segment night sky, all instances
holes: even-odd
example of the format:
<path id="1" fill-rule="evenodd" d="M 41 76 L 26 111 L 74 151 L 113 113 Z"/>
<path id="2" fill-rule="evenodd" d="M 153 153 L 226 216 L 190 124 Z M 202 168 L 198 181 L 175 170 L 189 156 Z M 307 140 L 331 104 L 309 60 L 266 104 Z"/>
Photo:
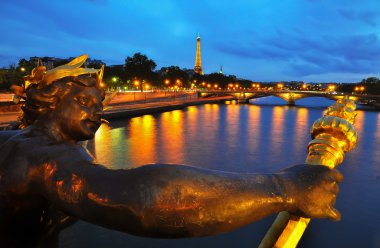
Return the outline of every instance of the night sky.
<path id="1" fill-rule="evenodd" d="M 138 52 L 144 53 L 157 63 L 157 69 L 164 66 L 177 65 L 183 68 L 194 68 L 197 33 L 201 36 L 202 63 L 205 73 L 218 72 L 223 65 L 223 73 L 257 81 L 302 80 L 306 82 L 355 82 L 370 76 L 380 77 L 380 0 L 275 0 L 203 0 L 76 0 L 55 1 L 51 0 L 0 0 L 0 66 L 6 66 L 17 63 L 19 59 L 34 56 L 49 56 L 62 58 L 73 57 L 87 52 L 91 58 L 103 60 L 108 65 L 123 64 L 126 57 Z"/>

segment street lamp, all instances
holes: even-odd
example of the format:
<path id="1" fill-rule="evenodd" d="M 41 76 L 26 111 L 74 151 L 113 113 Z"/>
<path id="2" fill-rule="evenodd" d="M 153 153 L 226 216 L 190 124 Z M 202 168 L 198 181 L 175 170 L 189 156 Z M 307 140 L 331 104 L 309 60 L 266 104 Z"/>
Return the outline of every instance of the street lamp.
<path id="1" fill-rule="evenodd" d="M 336 86 L 334 85 L 329 85 L 328 88 L 329 91 L 331 92 L 335 91 Z"/>

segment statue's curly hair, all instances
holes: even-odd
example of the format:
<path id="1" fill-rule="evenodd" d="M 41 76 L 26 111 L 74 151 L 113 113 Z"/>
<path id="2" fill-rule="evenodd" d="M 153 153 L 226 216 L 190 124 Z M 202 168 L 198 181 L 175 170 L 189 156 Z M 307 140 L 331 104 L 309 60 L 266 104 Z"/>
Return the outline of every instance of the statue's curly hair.
<path id="1" fill-rule="evenodd" d="M 54 110 L 57 105 L 62 97 L 67 94 L 71 90 L 72 86 L 77 85 L 88 87 L 97 87 L 101 94 L 104 100 L 104 90 L 99 87 L 96 80 L 93 76 L 87 75 L 82 75 L 80 76 L 70 76 L 59 79 L 48 85 L 41 86 L 40 84 L 33 84 L 29 86 L 26 90 L 26 97 L 24 105 L 22 106 L 23 114 L 20 119 L 21 123 L 20 127 L 23 128 L 33 124 L 37 120 L 49 112 Z"/>

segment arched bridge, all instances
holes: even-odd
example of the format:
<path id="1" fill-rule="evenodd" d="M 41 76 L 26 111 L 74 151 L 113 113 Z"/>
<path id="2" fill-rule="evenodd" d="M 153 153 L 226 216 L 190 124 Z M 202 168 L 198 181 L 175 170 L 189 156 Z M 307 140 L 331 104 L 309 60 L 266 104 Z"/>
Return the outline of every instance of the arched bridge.
<path id="1" fill-rule="evenodd" d="M 295 105 L 296 101 L 303 98 L 314 97 L 322 97 L 333 100 L 337 100 L 342 98 L 347 94 L 351 100 L 357 101 L 371 101 L 375 103 L 380 103 L 380 96 L 376 95 L 351 94 L 343 93 L 329 92 L 307 91 L 301 91 L 279 90 L 245 90 L 241 91 L 219 90 L 213 90 L 209 91 L 200 91 L 200 97 L 219 96 L 223 96 L 230 95 L 240 103 L 247 103 L 251 99 L 264 97 L 269 96 L 273 96 L 278 97 L 286 101 L 288 105 Z"/>

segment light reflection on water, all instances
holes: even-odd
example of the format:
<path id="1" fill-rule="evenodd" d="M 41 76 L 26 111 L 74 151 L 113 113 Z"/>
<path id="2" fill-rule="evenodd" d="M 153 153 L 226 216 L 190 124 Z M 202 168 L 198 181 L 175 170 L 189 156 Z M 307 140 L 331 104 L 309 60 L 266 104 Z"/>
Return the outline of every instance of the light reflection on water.
<path id="1" fill-rule="evenodd" d="M 112 168 L 129 168 L 148 163 L 172 163 L 187 164 L 205 168 L 241 172 L 272 172 L 294 164 L 303 163 L 306 156 L 306 148 L 310 138 L 309 130 L 313 122 L 321 116 L 322 112 L 332 101 L 317 99 L 303 99 L 297 102 L 297 106 L 293 107 L 273 105 L 270 99 L 260 99 L 253 102 L 259 105 L 210 104 L 153 115 L 139 117 L 111 122 L 109 126 L 102 125 L 95 138 L 95 142 L 89 142 L 88 146 L 96 155 L 98 162 Z M 380 112 L 358 110 L 356 125 L 359 135 L 358 147 L 348 154 L 340 169 L 345 176 L 337 202 L 337 207 L 344 217 L 341 222 L 335 223 L 325 220 L 313 220 L 302 240 L 299 247 L 380 247 L 380 214 L 378 210 L 380 203 Z M 60 235 L 60 247 L 182 247 L 256 247 L 273 220 L 273 216 L 242 229 L 215 237 L 177 240 L 148 239 L 135 237 L 81 222 L 66 230 Z"/>

